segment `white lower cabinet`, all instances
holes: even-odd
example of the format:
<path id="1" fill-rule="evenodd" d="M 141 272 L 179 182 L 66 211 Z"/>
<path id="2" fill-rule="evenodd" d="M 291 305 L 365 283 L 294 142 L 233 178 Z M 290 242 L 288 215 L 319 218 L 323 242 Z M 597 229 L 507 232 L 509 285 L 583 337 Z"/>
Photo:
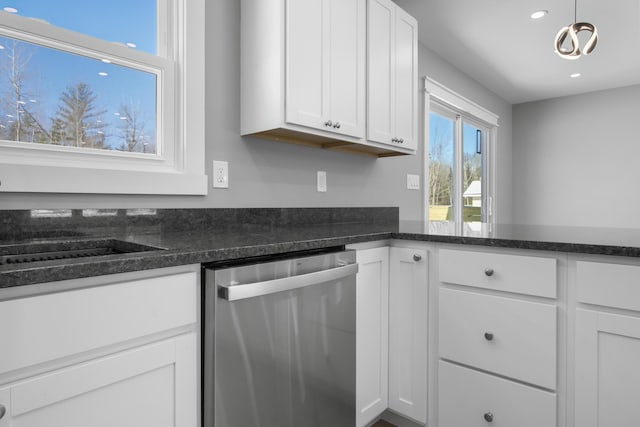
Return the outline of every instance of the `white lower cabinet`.
<path id="1" fill-rule="evenodd" d="M 558 321 L 556 296 L 557 292 L 556 258 L 533 256 L 516 251 L 509 253 L 475 250 L 441 249 L 438 253 L 438 276 L 441 282 L 438 292 L 438 411 L 438 427 L 483 426 L 553 427 L 557 425 Z"/>
<path id="2" fill-rule="evenodd" d="M 532 387 L 443 361 L 439 361 L 439 427 L 483 427 L 487 426 L 520 427 L 547 427 L 554 426 L 556 422 L 556 394 Z"/>
<path id="3" fill-rule="evenodd" d="M 388 407 L 388 316 L 389 308 L 388 304 L 389 280 L 389 247 L 384 247 L 356 251 L 359 269 L 357 276 L 356 329 L 356 388 L 357 426 L 364 426 L 371 422 Z"/>
<path id="4" fill-rule="evenodd" d="M 426 250 L 400 247 L 390 247 L 389 314 L 389 409 L 421 423 L 427 423 L 427 315 L 428 283 L 427 272 L 428 260 Z"/>
<path id="5" fill-rule="evenodd" d="M 5 413 L 0 419 L 0 427 L 166 427 L 196 427 L 200 426 L 199 403 L 200 392 L 199 365 L 199 265 L 77 280 L 68 282 L 72 289 L 65 289 L 66 282 L 51 284 L 51 288 L 64 289 L 52 293 L 0 301 L 0 323 L 9 327 L 0 329 L 0 340 L 9 351 L 0 351 L 0 411 Z"/>
<path id="6" fill-rule="evenodd" d="M 576 279 L 578 305 L 575 316 L 575 427 L 636 427 L 640 425 L 640 335 L 640 266 L 632 259 L 617 259 L 614 263 L 603 259 L 598 262 L 577 261 L 576 266 Z"/>
<path id="7" fill-rule="evenodd" d="M 640 425 L 640 407 L 639 403 L 640 387 L 640 317 L 612 314 L 589 310 L 577 309 L 576 317 L 575 410 L 575 427 L 636 427 Z"/>
<path id="8" fill-rule="evenodd" d="M 63 427 L 110 426 L 129 427 L 152 426 L 157 427 L 196 426 L 196 414 L 189 411 L 194 409 L 192 402 L 185 401 L 186 393 L 192 394 L 198 383 L 192 373 L 193 361 L 196 357 L 196 335 L 192 333 L 186 335 L 137 348 L 26 379 L 0 389 L 0 402 L 5 402 L 6 415 L 0 420 L 0 427 Z"/>
<path id="9" fill-rule="evenodd" d="M 427 252 L 423 249 L 392 247 L 380 247 L 369 249 L 358 249 L 357 256 L 359 271 L 357 277 L 357 348 L 356 378 L 357 426 L 366 426 L 388 409 L 421 423 L 426 423 L 427 401 Z"/>

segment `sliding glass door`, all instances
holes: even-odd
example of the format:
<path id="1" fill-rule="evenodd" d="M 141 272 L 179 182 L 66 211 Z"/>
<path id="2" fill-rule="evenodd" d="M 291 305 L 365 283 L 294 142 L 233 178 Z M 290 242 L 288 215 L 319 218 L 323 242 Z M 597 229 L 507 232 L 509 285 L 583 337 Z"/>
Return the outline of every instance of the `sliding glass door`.
<path id="1" fill-rule="evenodd" d="M 432 231 L 480 231 L 483 223 L 488 222 L 489 214 L 487 188 L 487 163 L 489 146 L 488 142 L 489 128 L 477 119 L 458 112 L 451 108 L 431 102 L 429 116 L 428 161 L 428 190 L 427 198 L 428 202 L 427 217 Z"/>

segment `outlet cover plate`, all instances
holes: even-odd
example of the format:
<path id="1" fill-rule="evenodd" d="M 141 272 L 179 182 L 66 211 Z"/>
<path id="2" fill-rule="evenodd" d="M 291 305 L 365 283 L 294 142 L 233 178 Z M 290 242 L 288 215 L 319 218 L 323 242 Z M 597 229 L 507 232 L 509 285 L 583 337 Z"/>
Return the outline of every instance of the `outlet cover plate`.
<path id="1" fill-rule="evenodd" d="M 228 166 L 228 162 L 224 161 L 217 161 L 213 160 L 213 188 L 228 188 L 229 186 Z"/>

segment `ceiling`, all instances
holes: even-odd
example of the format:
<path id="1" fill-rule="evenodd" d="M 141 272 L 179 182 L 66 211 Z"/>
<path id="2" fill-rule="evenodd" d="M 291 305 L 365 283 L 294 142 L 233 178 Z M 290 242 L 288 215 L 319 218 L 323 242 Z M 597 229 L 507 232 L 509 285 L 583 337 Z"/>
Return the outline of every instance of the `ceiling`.
<path id="1" fill-rule="evenodd" d="M 419 21 L 419 38 L 424 45 L 507 101 L 513 104 L 636 84 L 640 84 L 640 0 L 577 0 L 577 22 L 590 22 L 597 27 L 599 36 L 598 45 L 591 55 L 572 60 L 561 59 L 554 51 L 554 39 L 560 28 L 572 24 L 574 17 L 574 2 L 570 0 L 393 0 Z M 535 21 L 530 18 L 531 13 L 542 9 L 550 12 L 543 18 Z M 580 36 L 581 46 L 586 43 L 589 35 L 583 32 Z M 581 73 L 580 78 L 569 78 L 572 73 Z"/>

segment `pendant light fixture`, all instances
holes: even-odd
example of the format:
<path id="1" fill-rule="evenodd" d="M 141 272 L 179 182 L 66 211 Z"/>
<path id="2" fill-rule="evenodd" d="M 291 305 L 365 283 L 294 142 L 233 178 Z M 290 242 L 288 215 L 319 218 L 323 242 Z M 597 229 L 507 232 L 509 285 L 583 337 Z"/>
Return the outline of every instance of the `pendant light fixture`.
<path id="1" fill-rule="evenodd" d="M 587 55 L 591 53 L 595 49 L 598 39 L 598 35 L 596 27 L 593 24 L 585 22 L 577 22 L 577 0 L 574 0 L 574 23 L 560 29 L 555 38 L 555 51 L 561 58 L 573 60 L 578 59 L 582 54 Z M 582 50 L 580 49 L 578 35 L 577 34 L 583 31 L 589 32 L 591 35 L 589 39 Z M 571 44 L 571 48 L 564 48 L 563 45 L 568 37 Z"/>

